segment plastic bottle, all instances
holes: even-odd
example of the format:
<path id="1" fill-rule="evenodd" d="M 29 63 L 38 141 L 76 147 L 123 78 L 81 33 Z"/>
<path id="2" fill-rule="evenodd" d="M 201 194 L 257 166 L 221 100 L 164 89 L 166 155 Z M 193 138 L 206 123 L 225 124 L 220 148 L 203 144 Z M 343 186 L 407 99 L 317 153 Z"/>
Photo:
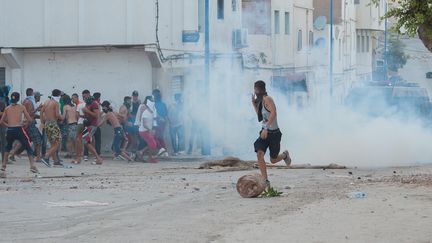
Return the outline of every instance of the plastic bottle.
<path id="1" fill-rule="evenodd" d="M 352 192 L 347 194 L 348 198 L 358 199 L 361 198 L 366 198 L 367 194 L 364 192 L 358 191 L 354 191 L 356 192 Z"/>

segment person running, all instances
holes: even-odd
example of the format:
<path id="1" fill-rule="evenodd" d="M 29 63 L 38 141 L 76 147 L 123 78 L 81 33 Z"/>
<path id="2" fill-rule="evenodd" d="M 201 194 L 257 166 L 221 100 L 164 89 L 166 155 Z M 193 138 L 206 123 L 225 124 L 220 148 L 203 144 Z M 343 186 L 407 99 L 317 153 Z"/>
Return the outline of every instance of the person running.
<path id="1" fill-rule="evenodd" d="M 139 133 L 141 137 L 146 141 L 147 146 L 139 151 L 137 152 L 142 159 L 144 153 L 147 152 L 149 153 L 149 158 L 148 162 L 152 163 L 156 163 L 158 162 L 153 155 L 156 154 L 160 146 L 157 141 L 155 137 L 153 128 L 154 116 L 155 111 L 154 103 L 151 96 L 147 96 L 144 102 L 144 106 L 142 106 L 143 111 L 141 113 L 140 118 L 141 116 L 141 121 L 139 129 Z"/>
<path id="2" fill-rule="evenodd" d="M 40 132 L 36 125 L 36 113 L 39 112 L 41 107 L 38 107 L 36 101 L 33 91 L 33 89 L 29 88 L 26 91 L 27 98 L 24 100 L 23 104 L 32 119 L 32 122 L 28 124 L 28 125 L 25 130 L 30 138 L 30 139 L 34 146 L 34 149 L 36 157 L 36 161 L 40 161 L 41 157 L 41 153 L 42 137 Z"/>
<path id="3" fill-rule="evenodd" d="M 95 156 L 96 160 L 93 164 L 100 165 L 104 162 L 103 161 L 99 154 L 96 152 L 95 148 L 92 143 L 93 136 L 97 129 L 100 112 L 99 105 L 90 94 L 90 91 L 84 90 L 82 94 L 84 100 L 86 104 L 82 109 L 85 118 L 84 123 L 85 128 L 82 134 L 82 141 L 85 145 L 90 153 L 91 153 Z"/>
<path id="4" fill-rule="evenodd" d="M 114 136 L 112 145 L 112 149 L 115 153 L 114 160 L 123 160 L 132 161 L 132 160 L 126 152 L 121 150 L 121 145 L 124 138 L 125 137 L 123 129 L 118 118 L 119 115 L 113 112 L 110 102 L 106 101 L 105 101 L 101 104 L 104 114 L 105 114 L 101 120 L 101 124 L 102 124 L 106 121 L 109 125 L 111 125 L 114 130 Z"/>
<path id="5" fill-rule="evenodd" d="M 84 129 L 83 120 L 84 122 L 84 114 L 81 109 L 85 106 L 85 103 L 79 100 L 79 98 L 78 94 L 74 93 L 72 96 L 72 100 L 74 105 L 76 108 L 78 117 L 77 124 L 77 130 L 76 132 L 77 134 L 75 143 L 76 153 L 77 158 L 71 163 L 78 164 L 81 162 L 81 158 L 84 148 L 83 149 L 82 138 L 82 133 Z"/>
<path id="6" fill-rule="evenodd" d="M 30 140 L 25 131 L 23 127 L 27 123 L 32 122 L 32 119 L 23 105 L 18 104 L 20 97 L 19 93 L 13 92 L 10 99 L 11 105 L 6 108 L 4 112 L 0 121 L 1 124 L 7 127 L 6 137 L 7 143 L 5 155 L 2 162 L 1 173 L 1 177 L 6 177 L 6 169 L 8 161 L 8 154 L 12 148 L 14 141 L 17 140 L 24 146 L 27 151 L 28 156 L 30 165 L 30 171 L 33 173 L 40 173 L 34 164 L 34 160 L 33 158 L 34 152 L 31 147 Z M 25 121 L 21 118 L 24 116 L 25 117 Z"/>
<path id="7" fill-rule="evenodd" d="M 40 118 L 38 114 L 41 108 L 41 107 L 37 105 L 36 97 L 32 88 L 27 88 L 26 93 L 27 97 L 24 99 L 23 104 L 29 114 L 32 118 L 32 122 L 28 123 L 28 124 L 25 128 L 25 130 L 30 139 L 33 144 L 36 158 L 35 159 L 36 161 L 40 161 L 41 157 L 42 135 L 37 127 L 36 118 Z M 25 150 L 23 146 L 18 142 L 9 155 L 9 161 L 15 161 L 15 155 L 19 155 Z"/>
<path id="8" fill-rule="evenodd" d="M 166 125 L 168 121 L 168 110 L 166 104 L 163 102 L 161 92 L 159 89 L 155 89 L 152 93 L 154 102 L 155 102 L 156 117 L 155 128 L 154 126 L 155 133 L 155 137 L 157 141 L 160 146 L 160 150 L 158 152 L 158 156 L 159 156 L 163 155 L 168 156 L 167 148 L 164 137 Z"/>
<path id="9" fill-rule="evenodd" d="M 55 166 L 63 166 L 58 156 L 57 151 L 60 145 L 61 141 L 61 131 L 58 125 L 58 121 L 62 121 L 62 117 L 60 113 L 60 106 L 59 102 L 61 98 L 61 91 L 57 89 L 53 89 L 51 99 L 46 102 L 41 111 L 41 123 L 43 124 L 47 138 L 50 144 L 50 149 L 46 151 L 46 152 L 41 161 L 47 166 L 51 168 L 51 164 L 49 159 L 52 158 Z"/>
<path id="10" fill-rule="evenodd" d="M 128 120 L 130 113 L 132 98 L 129 96 L 125 96 L 124 99 L 123 104 L 119 109 L 119 120 L 123 127 L 123 129 L 125 132 L 125 139 L 123 139 L 122 149 L 126 150 L 128 147 L 130 139 L 131 139 L 129 133 L 127 132 Z"/>
<path id="11" fill-rule="evenodd" d="M 100 127 L 101 126 L 98 126 L 94 135 L 94 145 L 96 150 L 99 156 L 100 155 L 101 155 L 102 134 Z M 99 92 L 94 92 L 93 95 L 94 99 L 97 103 L 98 104 L 100 109 L 98 110 L 101 110 L 101 93 Z M 99 116 L 98 121 L 100 120 L 100 117 Z"/>
<path id="12" fill-rule="evenodd" d="M 6 149 L 5 150 L 7 142 L 6 141 L 6 127 L 2 124 L 0 124 L 0 147 L 1 157 L 2 161 L 3 161 Z M 7 106 L 7 104 L 6 100 L 1 91 L 2 88 L 0 88 L 0 119 L 1 119 Z"/>
<path id="13" fill-rule="evenodd" d="M 77 160 L 78 162 L 79 157 L 78 153 L 78 149 L 76 145 L 77 131 L 77 123 L 79 115 L 78 114 L 76 106 L 72 103 L 72 99 L 70 97 L 66 95 L 63 99 L 64 99 L 64 113 L 62 117 L 66 122 L 68 130 L 67 133 L 67 149 L 69 153 L 75 159 L 71 162 L 75 164 Z"/>
<path id="14" fill-rule="evenodd" d="M 259 138 L 254 143 L 255 152 L 257 153 L 258 164 L 262 175 L 266 180 L 268 186 L 270 186 L 270 182 L 268 179 L 267 171 L 264 156 L 268 147 L 270 153 L 270 160 L 272 164 L 274 164 L 280 161 L 284 160 L 288 168 L 291 164 L 291 159 L 288 150 L 286 150 L 281 154 L 279 154 L 280 150 L 280 143 L 282 134 L 278 127 L 276 106 L 272 98 L 266 93 L 266 83 L 260 80 L 255 82 L 254 87 L 254 95 L 252 95 L 252 103 L 258 117 L 258 121 L 262 123 L 262 127 Z"/>

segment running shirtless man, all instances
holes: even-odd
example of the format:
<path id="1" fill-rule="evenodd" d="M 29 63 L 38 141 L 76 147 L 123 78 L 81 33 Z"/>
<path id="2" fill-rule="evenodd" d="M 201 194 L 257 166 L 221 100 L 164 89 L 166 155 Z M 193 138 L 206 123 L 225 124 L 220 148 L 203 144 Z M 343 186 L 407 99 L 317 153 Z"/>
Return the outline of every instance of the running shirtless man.
<path id="1" fill-rule="evenodd" d="M 19 93 L 15 92 L 11 96 L 11 104 L 6 108 L 0 121 L 0 123 L 6 126 L 7 130 L 6 137 L 7 143 L 5 155 L 3 159 L 0 173 L 0 177 L 5 177 L 7 173 L 5 173 L 8 161 L 8 154 L 12 148 L 14 140 L 19 140 L 22 145 L 27 151 L 28 156 L 30 165 L 30 171 L 34 173 L 40 173 L 34 164 L 34 152 L 31 146 L 29 138 L 25 132 L 24 127 L 26 124 L 32 122 L 32 119 L 23 105 L 18 104 L 20 97 Z M 24 116 L 26 120 L 25 123 L 22 118 Z"/>

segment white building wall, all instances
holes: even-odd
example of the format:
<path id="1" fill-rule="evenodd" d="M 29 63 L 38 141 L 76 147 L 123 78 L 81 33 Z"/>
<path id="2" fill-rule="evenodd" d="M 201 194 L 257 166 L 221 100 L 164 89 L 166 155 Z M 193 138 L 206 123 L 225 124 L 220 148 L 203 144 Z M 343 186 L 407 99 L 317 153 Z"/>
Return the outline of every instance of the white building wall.
<path id="1" fill-rule="evenodd" d="M 42 47 L 65 46 L 123 45 L 130 45 L 155 43 L 155 10 L 154 1 L 126 0 L 110 0 L 109 3 L 105 0 L 2 0 L 0 4 L 1 13 L 0 22 L 1 33 L 0 38 L 0 47 Z"/>
<path id="2" fill-rule="evenodd" d="M 92 92 L 102 92 L 102 99 L 111 100 L 115 107 L 119 107 L 124 96 L 130 95 L 132 90 L 139 90 L 142 96 L 151 94 L 152 84 L 152 69 L 150 61 L 143 50 L 84 50 L 72 51 L 68 50 L 52 52 L 48 52 L 44 50 L 24 51 L 23 58 L 23 76 L 22 84 L 15 82 L 12 84 L 14 89 L 18 89 L 18 87 L 32 87 L 46 95 L 50 95 L 52 89 L 57 88 L 69 94 L 76 93 L 81 94 L 82 90 L 88 89 Z"/>
<path id="3" fill-rule="evenodd" d="M 366 29 L 378 31 L 384 31 L 385 26 L 384 21 L 380 19 L 385 13 L 385 4 L 387 4 L 387 0 L 379 0 L 378 5 L 372 4 L 370 0 L 360 0 L 358 5 L 356 3 L 357 26 L 358 29 Z"/>
<path id="4" fill-rule="evenodd" d="M 292 48 L 295 54 L 294 57 L 295 66 L 298 70 L 298 68 L 307 67 L 310 65 L 310 57 L 312 46 L 309 45 L 309 34 L 311 30 L 313 33 L 313 1 L 303 1 L 295 0 L 293 11 L 294 11 L 293 20 L 295 20 L 294 25 L 292 39 Z M 301 30 L 302 38 L 302 47 L 300 51 L 298 48 L 298 38 L 299 30 Z"/>

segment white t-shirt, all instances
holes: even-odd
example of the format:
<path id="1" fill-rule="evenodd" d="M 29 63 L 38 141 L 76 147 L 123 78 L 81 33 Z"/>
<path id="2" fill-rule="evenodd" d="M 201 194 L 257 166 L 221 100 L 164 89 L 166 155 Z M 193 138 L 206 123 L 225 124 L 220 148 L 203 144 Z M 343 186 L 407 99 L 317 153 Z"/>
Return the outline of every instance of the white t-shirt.
<path id="1" fill-rule="evenodd" d="M 145 108 L 145 105 L 144 104 L 140 104 L 138 108 L 138 110 L 135 118 L 134 125 L 134 126 L 138 126 L 141 127 L 142 119 L 142 114 L 141 110 Z"/>
<path id="2" fill-rule="evenodd" d="M 152 129 L 153 125 L 153 117 L 154 117 L 152 113 L 147 109 L 142 113 L 141 117 L 141 121 L 143 121 L 144 118 L 147 126 L 148 127 Z M 139 131 L 142 132 L 148 131 L 149 130 L 145 127 L 144 126 L 144 122 L 142 122 L 141 123 L 139 127 Z"/>
<path id="3" fill-rule="evenodd" d="M 77 112 L 79 112 L 80 117 L 79 118 L 77 122 L 77 124 L 83 124 L 84 120 L 84 118 L 80 116 L 83 116 L 84 116 L 83 108 L 84 108 L 86 104 L 84 103 L 86 102 L 84 102 L 80 103 L 77 107 Z"/>

